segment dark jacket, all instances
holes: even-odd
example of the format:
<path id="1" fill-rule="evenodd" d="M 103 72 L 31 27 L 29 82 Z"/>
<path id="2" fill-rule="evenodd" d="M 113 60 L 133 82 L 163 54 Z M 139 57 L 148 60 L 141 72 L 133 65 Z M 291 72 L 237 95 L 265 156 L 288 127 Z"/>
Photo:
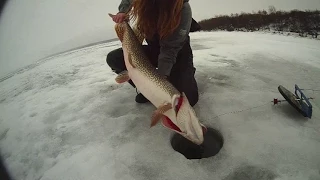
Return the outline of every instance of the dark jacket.
<path id="1" fill-rule="evenodd" d="M 189 32 L 192 32 L 200 30 L 200 26 L 192 17 L 192 11 L 188 0 L 184 0 L 184 4 L 182 10 L 181 17 L 181 21 L 177 29 L 169 36 L 165 39 L 161 40 L 160 41 L 157 35 L 152 39 L 146 39 L 148 45 L 152 46 L 152 49 L 158 49 L 158 71 L 163 75 L 169 76 L 172 68 L 176 61 L 179 53 L 186 43 L 189 43 Z M 131 6 L 132 0 L 122 0 L 119 6 L 119 12 L 125 13 L 129 11 Z"/>

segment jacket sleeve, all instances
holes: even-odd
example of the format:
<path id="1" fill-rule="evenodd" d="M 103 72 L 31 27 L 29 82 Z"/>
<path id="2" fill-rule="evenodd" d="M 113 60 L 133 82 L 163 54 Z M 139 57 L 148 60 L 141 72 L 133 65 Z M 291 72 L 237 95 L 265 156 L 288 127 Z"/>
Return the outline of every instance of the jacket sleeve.
<path id="1" fill-rule="evenodd" d="M 127 13 L 129 11 L 133 0 L 121 0 L 121 2 L 119 6 L 118 7 L 119 13 Z"/>
<path id="2" fill-rule="evenodd" d="M 182 9 L 181 16 L 181 20 L 179 25 L 177 29 L 169 36 L 166 39 L 160 40 L 160 53 L 158 57 L 158 72 L 163 75 L 170 76 L 170 73 L 173 66 L 176 62 L 176 60 L 178 53 L 182 48 L 188 37 L 191 25 L 192 19 L 192 11 L 189 3 L 185 2 Z"/>

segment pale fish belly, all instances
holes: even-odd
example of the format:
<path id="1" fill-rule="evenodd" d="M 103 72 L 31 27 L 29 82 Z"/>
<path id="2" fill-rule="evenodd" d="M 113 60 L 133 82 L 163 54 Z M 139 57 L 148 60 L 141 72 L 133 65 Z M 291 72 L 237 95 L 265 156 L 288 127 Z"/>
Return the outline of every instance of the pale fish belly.
<path id="1" fill-rule="evenodd" d="M 128 60 L 128 55 L 127 51 L 124 47 L 123 49 L 124 53 L 125 64 L 127 68 L 129 76 L 134 83 L 138 89 L 154 106 L 158 107 L 163 104 L 166 103 L 171 103 L 172 100 L 170 95 L 167 93 L 161 88 L 155 82 L 150 79 L 144 74 L 137 69 L 132 67 Z"/>
<path id="2" fill-rule="evenodd" d="M 156 107 L 158 107 L 166 103 L 171 103 L 172 101 L 171 96 L 160 88 L 153 82 L 145 76 L 138 70 L 131 67 L 130 66 L 129 75 L 131 78 L 132 76 L 132 81 L 139 87 L 139 91 L 147 98 L 149 99 L 152 104 Z M 172 108 L 163 114 L 173 121 L 176 122 L 176 114 L 174 108 Z"/>

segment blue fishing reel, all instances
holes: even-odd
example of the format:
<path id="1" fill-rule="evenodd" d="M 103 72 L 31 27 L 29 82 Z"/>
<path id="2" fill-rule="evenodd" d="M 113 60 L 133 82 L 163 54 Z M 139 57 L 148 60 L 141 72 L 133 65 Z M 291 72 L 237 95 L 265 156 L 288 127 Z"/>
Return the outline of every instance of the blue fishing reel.
<path id="1" fill-rule="evenodd" d="M 309 100 L 315 98 L 307 98 L 303 92 L 301 91 L 305 89 L 300 89 L 298 85 L 296 83 L 295 86 L 295 94 L 294 94 L 281 85 L 278 88 L 279 91 L 285 99 L 286 100 L 279 100 L 275 98 L 273 102 L 275 104 L 273 105 L 280 103 L 278 102 L 286 101 L 291 105 L 299 112 L 305 117 L 311 118 L 312 116 L 312 105 Z"/>
<path id="2" fill-rule="evenodd" d="M 314 99 L 312 98 L 307 98 L 303 92 L 301 91 L 304 89 L 300 89 L 295 83 L 295 95 L 298 97 L 297 100 L 301 106 L 301 111 L 302 111 L 304 116 L 307 117 L 311 118 L 312 114 L 312 106 L 309 100 L 310 99 Z"/>

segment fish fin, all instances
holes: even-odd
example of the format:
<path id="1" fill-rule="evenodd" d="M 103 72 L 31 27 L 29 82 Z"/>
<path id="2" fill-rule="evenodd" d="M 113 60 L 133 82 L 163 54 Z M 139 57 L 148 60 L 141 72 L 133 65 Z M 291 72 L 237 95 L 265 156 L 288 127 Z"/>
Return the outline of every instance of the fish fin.
<path id="1" fill-rule="evenodd" d="M 136 68 L 134 64 L 133 63 L 131 56 L 131 55 L 128 56 L 129 60 L 128 58 L 129 62 L 133 68 Z"/>
<path id="2" fill-rule="evenodd" d="M 153 112 L 151 123 L 150 127 L 151 127 L 155 126 L 164 115 L 163 114 L 167 111 L 172 108 L 172 104 L 171 103 L 167 103 L 167 104 L 162 105 L 158 107 L 158 109 Z"/>
<path id="3" fill-rule="evenodd" d="M 161 119 L 162 117 L 163 119 L 164 115 L 160 113 L 155 111 L 152 116 L 152 118 L 150 126 L 151 127 L 155 126 Z"/>
<path id="4" fill-rule="evenodd" d="M 126 71 L 123 71 L 120 73 L 118 75 L 115 79 L 117 83 L 122 83 L 126 82 L 130 80 L 130 78 L 128 74 L 128 71 L 124 70 Z"/>
<path id="5" fill-rule="evenodd" d="M 116 15 L 114 15 L 110 13 L 107 14 L 112 18 L 115 16 Z"/>

